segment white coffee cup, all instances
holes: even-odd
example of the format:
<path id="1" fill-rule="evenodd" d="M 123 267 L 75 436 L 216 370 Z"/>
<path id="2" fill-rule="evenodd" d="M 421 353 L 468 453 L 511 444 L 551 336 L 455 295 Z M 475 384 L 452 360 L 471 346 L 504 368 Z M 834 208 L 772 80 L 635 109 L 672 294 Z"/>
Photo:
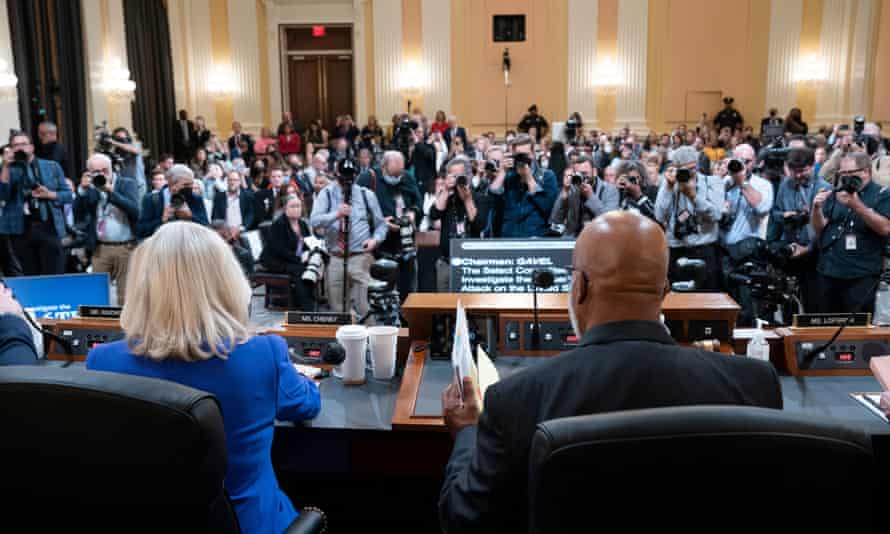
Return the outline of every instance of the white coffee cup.
<path id="1" fill-rule="evenodd" d="M 336 333 L 337 340 L 343 347 L 346 355 L 344 361 L 340 367 L 340 373 L 344 384 L 361 384 L 365 382 L 365 373 L 366 353 L 368 334 L 366 327 L 359 325 L 346 325 L 339 327 Z"/>
<path id="2" fill-rule="evenodd" d="M 398 335 L 398 328 L 393 326 L 374 326 L 367 329 L 370 347 L 373 375 L 375 379 L 388 380 L 394 376 L 396 360 L 396 351 Z"/>

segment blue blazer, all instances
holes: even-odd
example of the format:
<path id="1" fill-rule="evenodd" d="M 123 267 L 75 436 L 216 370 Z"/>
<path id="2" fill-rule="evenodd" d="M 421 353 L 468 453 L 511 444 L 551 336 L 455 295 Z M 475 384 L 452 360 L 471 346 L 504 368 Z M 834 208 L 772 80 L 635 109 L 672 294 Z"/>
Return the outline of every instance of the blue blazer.
<path id="1" fill-rule="evenodd" d="M 159 362 L 130 353 L 126 340 L 97 346 L 89 352 L 86 364 L 88 369 L 163 379 L 215 394 L 220 403 L 224 420 L 228 461 L 224 485 L 231 499 L 243 532 L 280 534 L 299 516 L 288 497 L 279 489 L 271 458 L 275 419 L 290 421 L 300 421 L 314 418 L 320 410 L 320 396 L 317 386 L 310 380 L 297 373 L 288 358 L 286 344 L 281 337 L 273 335 L 255 336 L 231 352 L 226 359 L 214 358 L 205 361 L 191 362 L 170 359 Z"/>
<path id="2" fill-rule="evenodd" d="M 242 222 L 242 226 L 248 230 L 254 229 L 256 225 L 255 211 L 255 202 L 254 195 L 248 190 L 242 189 L 239 194 L 239 200 Z M 225 220 L 227 207 L 227 192 L 217 192 L 214 198 L 211 220 Z"/>
<path id="3" fill-rule="evenodd" d="M 31 167 L 18 164 L 10 164 L 10 178 L 8 183 L 0 183 L 0 205 L 2 209 L 0 216 L 0 235 L 21 235 L 24 231 L 24 198 L 27 191 L 23 184 L 30 175 L 32 181 L 42 183 L 48 190 L 57 192 L 57 199 L 46 202 L 51 211 L 53 221 L 58 237 L 62 238 L 66 235 L 63 205 L 74 201 L 74 196 L 64 179 L 64 172 L 57 162 L 35 158 L 40 177 L 39 181 Z"/>
<path id="4" fill-rule="evenodd" d="M 142 205 L 136 234 L 141 238 L 148 238 L 161 226 L 164 207 L 164 202 L 163 195 L 168 186 L 166 186 L 160 191 L 154 192 L 146 194 L 142 200 Z M 191 190 L 182 190 L 192 214 L 192 222 L 204 225 L 209 225 L 205 206 L 202 198 L 193 194 Z"/>

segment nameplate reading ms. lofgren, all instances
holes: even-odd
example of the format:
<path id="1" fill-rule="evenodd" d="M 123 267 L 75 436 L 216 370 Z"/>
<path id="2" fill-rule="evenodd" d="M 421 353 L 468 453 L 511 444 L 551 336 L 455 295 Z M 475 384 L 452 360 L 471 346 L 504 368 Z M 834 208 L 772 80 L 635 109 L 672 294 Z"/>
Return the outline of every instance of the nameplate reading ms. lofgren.
<path id="1" fill-rule="evenodd" d="M 796 328 L 821 327 L 838 327 L 845 324 L 849 327 L 865 327 L 870 325 L 871 321 L 871 313 L 858 313 L 851 316 L 849 313 L 830 313 L 828 314 L 800 314 L 794 315 L 792 326 Z"/>

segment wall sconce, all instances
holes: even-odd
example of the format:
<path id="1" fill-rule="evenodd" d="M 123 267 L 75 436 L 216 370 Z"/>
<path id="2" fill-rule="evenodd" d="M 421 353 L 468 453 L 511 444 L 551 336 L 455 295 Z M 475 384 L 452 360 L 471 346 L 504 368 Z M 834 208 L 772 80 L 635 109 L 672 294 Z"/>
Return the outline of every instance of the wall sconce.
<path id="1" fill-rule="evenodd" d="M 420 65 L 415 61 L 411 61 L 403 67 L 400 80 L 400 92 L 407 100 L 408 113 L 411 113 L 411 100 L 417 98 L 422 94 L 423 84 Z"/>
<path id="2" fill-rule="evenodd" d="M 611 57 L 606 57 L 597 65 L 594 85 L 599 93 L 603 95 L 613 95 L 616 93 L 620 78 L 617 67 Z"/>
<path id="3" fill-rule="evenodd" d="M 207 83 L 208 90 L 214 100 L 221 101 L 228 101 L 233 99 L 237 91 L 233 79 L 230 67 L 226 65 L 215 65 L 208 78 Z"/>
<path id="4" fill-rule="evenodd" d="M 7 70 L 9 67 L 8 63 L 4 60 L 0 58 L 0 101 L 10 101 L 15 99 L 17 95 L 17 87 L 18 79 L 12 72 Z"/>
<path id="5" fill-rule="evenodd" d="M 823 60 L 816 54 L 814 53 L 801 60 L 798 66 L 796 80 L 798 85 L 808 88 L 817 88 L 824 84 L 828 79 L 828 73 Z"/>
<path id="6" fill-rule="evenodd" d="M 101 86 L 111 100 L 117 102 L 127 102 L 132 101 L 135 97 L 135 92 L 136 84 L 130 78 L 130 71 L 122 67 L 120 59 L 115 58 L 106 63 L 103 75 Z"/>

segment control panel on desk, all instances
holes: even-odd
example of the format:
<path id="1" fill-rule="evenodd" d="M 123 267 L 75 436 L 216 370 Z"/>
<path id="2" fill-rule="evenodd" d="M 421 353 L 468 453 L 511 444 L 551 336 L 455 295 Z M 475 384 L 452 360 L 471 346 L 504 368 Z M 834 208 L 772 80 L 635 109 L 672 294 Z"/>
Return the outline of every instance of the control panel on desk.
<path id="1" fill-rule="evenodd" d="M 326 348 L 329 343 L 336 341 L 336 338 L 313 338 L 299 337 L 283 336 L 288 346 L 288 351 L 291 359 L 303 363 L 307 360 L 311 361 L 316 360 L 321 363 L 322 357 Z"/>
<path id="2" fill-rule="evenodd" d="M 533 332 L 534 319 L 530 316 L 518 316 L 503 315 L 501 319 L 503 326 L 503 351 L 508 354 L 529 352 L 541 355 L 554 355 L 572 349 L 577 346 L 579 340 L 569 321 L 551 317 L 543 317 L 539 319 L 540 330 L 536 344 Z"/>
<path id="3" fill-rule="evenodd" d="M 869 369 L 869 362 L 872 357 L 890 354 L 890 341 L 876 339 L 870 340 L 841 339 L 837 340 L 831 345 L 815 355 L 809 368 L 811 370 L 860 369 Z M 818 341 L 797 341 L 795 345 L 796 356 L 799 365 L 803 362 L 803 358 L 823 343 Z"/>
<path id="4" fill-rule="evenodd" d="M 101 344 L 120 340 L 125 337 L 125 333 L 118 329 L 101 330 L 97 329 L 83 329 L 67 327 L 63 327 L 58 331 L 58 335 L 69 342 L 72 348 L 72 356 L 86 356 L 90 349 Z"/>

